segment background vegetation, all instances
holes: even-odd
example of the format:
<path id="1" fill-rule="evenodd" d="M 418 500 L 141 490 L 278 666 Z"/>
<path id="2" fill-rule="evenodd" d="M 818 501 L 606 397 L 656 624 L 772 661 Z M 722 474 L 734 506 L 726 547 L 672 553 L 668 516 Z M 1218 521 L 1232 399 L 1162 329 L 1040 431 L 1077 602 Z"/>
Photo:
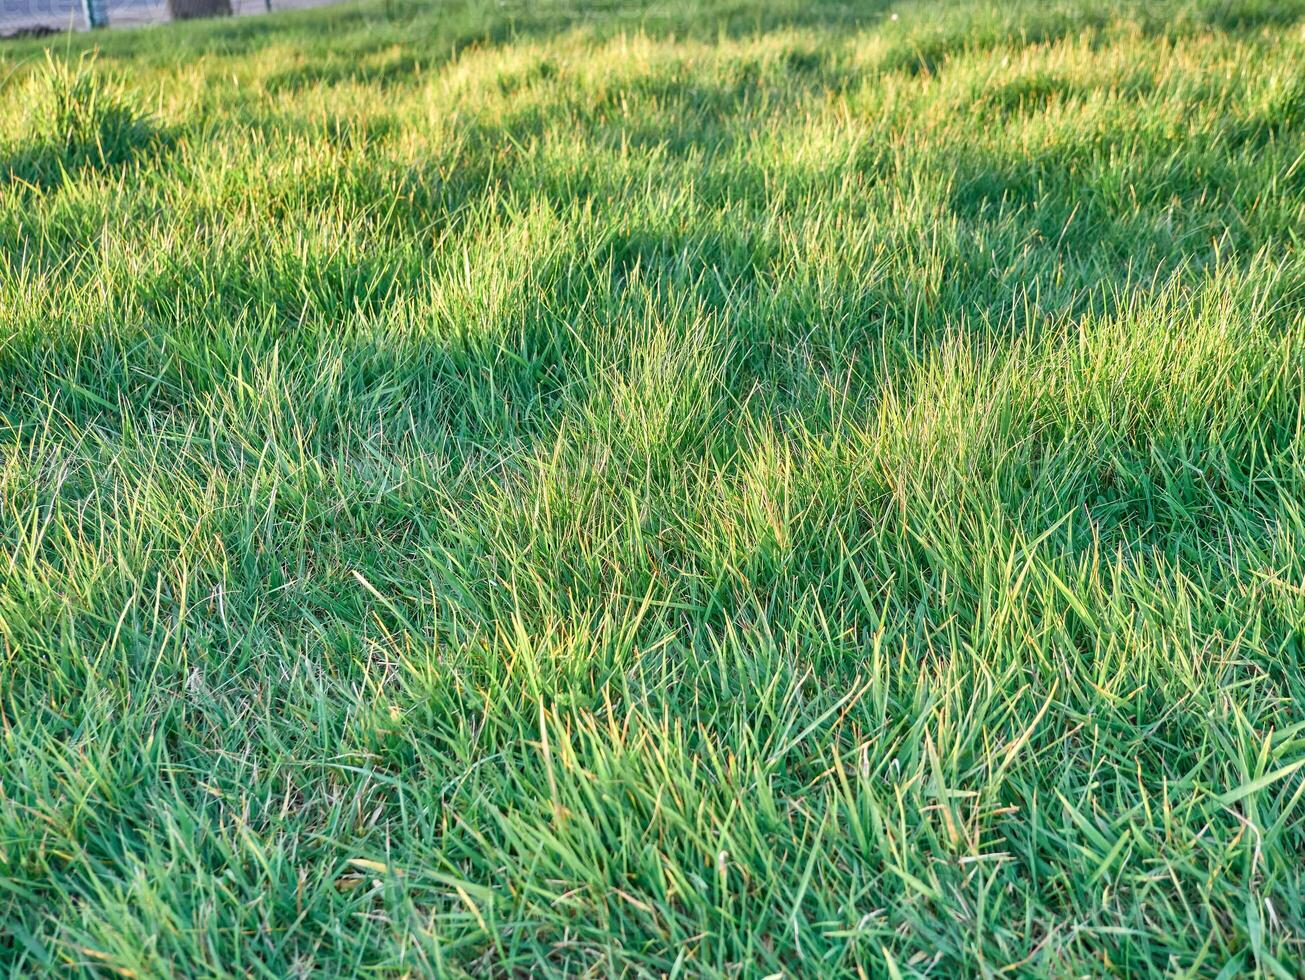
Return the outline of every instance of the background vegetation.
<path id="1" fill-rule="evenodd" d="M 15 974 L 226 975 L 625 973 L 684 975 L 1300 975 L 1305 961 L 1305 258 L 1305 5 L 1296 2 L 840 3 L 366 1 L 308 13 L 5 45 L 0 64 L 0 966 Z"/>

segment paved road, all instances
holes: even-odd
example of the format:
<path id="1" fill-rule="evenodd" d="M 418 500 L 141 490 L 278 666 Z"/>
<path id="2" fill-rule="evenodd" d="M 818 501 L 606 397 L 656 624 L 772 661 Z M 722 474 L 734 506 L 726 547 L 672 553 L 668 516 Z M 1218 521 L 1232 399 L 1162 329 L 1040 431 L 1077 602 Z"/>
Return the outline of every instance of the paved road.
<path id="1" fill-rule="evenodd" d="M 84 29 L 86 25 L 82 12 L 81 0 L 0 0 L 0 34 L 7 34 L 20 29 L 43 26 L 63 30 L 70 28 Z M 155 23 L 167 20 L 165 0 L 101 0 L 107 7 L 110 26 L 127 26 Z M 238 15 L 262 14 L 267 11 L 266 0 L 232 0 L 233 11 Z M 271 0 L 273 8 L 278 10 L 320 5 L 333 0 Z"/>

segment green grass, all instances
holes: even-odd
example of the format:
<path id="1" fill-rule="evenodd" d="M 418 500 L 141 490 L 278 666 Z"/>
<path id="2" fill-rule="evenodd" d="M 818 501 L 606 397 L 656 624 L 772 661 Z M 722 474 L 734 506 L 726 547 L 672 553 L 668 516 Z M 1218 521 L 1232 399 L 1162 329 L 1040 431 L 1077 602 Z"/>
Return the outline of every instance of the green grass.
<path id="1" fill-rule="evenodd" d="M 1300 976 L 1305 969 L 1305 5 L 1299 2 L 857 2 L 366 0 L 310 13 L 102 34 L 0 47 L 0 970 L 15 975 L 337 975 Z"/>

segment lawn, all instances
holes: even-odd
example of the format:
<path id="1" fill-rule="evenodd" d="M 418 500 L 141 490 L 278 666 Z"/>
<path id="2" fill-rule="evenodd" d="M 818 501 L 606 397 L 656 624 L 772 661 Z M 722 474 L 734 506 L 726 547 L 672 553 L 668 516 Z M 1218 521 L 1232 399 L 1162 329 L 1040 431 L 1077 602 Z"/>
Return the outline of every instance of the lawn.
<path id="1" fill-rule="evenodd" d="M 0 45 L 0 973 L 29 976 L 995 976 L 1305 974 L 1305 88 L 1305 3 L 1238 0 L 819 2 L 815 0 L 360 0 L 325 10 Z"/>

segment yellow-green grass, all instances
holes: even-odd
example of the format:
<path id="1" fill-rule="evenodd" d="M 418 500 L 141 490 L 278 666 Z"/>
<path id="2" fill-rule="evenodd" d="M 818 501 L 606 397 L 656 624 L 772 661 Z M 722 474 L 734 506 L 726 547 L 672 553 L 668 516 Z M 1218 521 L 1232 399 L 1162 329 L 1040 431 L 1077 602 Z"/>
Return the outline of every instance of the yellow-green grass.
<path id="1" fill-rule="evenodd" d="M 0 66 L 0 969 L 15 975 L 672 975 L 681 976 L 1300 975 L 1305 969 L 1305 13 L 1297 2 L 826 3 L 370 0 L 307 13 L 4 45 Z"/>

